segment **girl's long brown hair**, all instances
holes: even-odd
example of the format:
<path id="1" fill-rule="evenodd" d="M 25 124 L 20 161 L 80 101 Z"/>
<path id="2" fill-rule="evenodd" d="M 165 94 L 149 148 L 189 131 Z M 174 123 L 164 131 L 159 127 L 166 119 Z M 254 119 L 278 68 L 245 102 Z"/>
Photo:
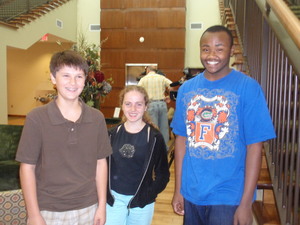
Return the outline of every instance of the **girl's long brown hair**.
<path id="1" fill-rule="evenodd" d="M 119 102 L 121 109 L 124 101 L 125 94 L 132 91 L 136 91 L 140 93 L 144 96 L 145 105 L 148 107 L 149 102 L 149 98 L 147 93 L 145 89 L 143 87 L 136 85 L 127 85 L 120 93 L 119 98 Z M 159 128 L 152 122 L 151 118 L 146 110 L 143 115 L 142 120 L 146 123 L 152 126 L 157 129 Z M 126 118 L 123 114 L 122 118 L 122 122 L 126 122 Z"/>

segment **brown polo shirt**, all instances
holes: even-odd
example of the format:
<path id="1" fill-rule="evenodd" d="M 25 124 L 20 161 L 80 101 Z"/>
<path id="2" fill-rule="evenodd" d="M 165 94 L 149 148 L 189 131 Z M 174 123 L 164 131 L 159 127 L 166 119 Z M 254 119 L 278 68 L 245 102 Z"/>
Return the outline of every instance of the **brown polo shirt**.
<path id="1" fill-rule="evenodd" d="M 62 115 L 54 100 L 46 105 L 35 109 L 27 115 L 16 157 L 17 161 L 24 163 L 36 165 L 36 172 L 37 194 L 40 210 L 57 211 L 64 211 L 84 208 L 96 203 L 98 199 L 95 180 L 97 160 L 107 157 L 112 152 L 105 121 L 103 114 L 98 110 L 91 108 L 82 102 L 82 114 L 78 121 L 74 122 L 66 120 Z"/>

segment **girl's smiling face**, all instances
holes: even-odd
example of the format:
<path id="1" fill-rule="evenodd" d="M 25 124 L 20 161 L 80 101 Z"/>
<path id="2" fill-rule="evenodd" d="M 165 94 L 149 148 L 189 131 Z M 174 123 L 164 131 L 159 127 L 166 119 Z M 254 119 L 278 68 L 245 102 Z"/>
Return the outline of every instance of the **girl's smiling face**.
<path id="1" fill-rule="evenodd" d="M 128 122 L 141 122 L 144 114 L 147 109 L 145 101 L 145 96 L 141 93 L 137 91 L 129 91 L 124 95 L 124 99 L 122 105 L 122 110 Z"/>

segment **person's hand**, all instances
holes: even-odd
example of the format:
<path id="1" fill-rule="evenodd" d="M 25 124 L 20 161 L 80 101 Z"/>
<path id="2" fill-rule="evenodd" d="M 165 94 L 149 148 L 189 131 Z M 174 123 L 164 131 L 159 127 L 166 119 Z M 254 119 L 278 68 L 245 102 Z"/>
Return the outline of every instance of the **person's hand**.
<path id="1" fill-rule="evenodd" d="M 27 221 L 27 225 L 46 225 L 46 223 L 42 216 L 40 214 L 39 216 L 29 217 L 28 217 Z"/>
<path id="2" fill-rule="evenodd" d="M 171 100 L 170 96 L 165 96 L 165 99 L 164 99 L 166 103 L 170 103 L 171 101 Z"/>
<path id="3" fill-rule="evenodd" d="M 240 205 L 237 209 L 234 216 L 234 225 L 252 225 L 253 219 L 252 211 L 251 206 L 247 206 Z"/>
<path id="4" fill-rule="evenodd" d="M 95 213 L 94 220 L 94 221 L 93 225 L 104 225 L 106 221 L 106 211 L 101 209 L 101 208 L 98 207 Z"/>
<path id="5" fill-rule="evenodd" d="M 176 214 L 181 215 L 183 216 L 184 214 L 184 201 L 183 196 L 179 193 L 175 193 L 173 197 L 172 203 L 173 209 Z"/>

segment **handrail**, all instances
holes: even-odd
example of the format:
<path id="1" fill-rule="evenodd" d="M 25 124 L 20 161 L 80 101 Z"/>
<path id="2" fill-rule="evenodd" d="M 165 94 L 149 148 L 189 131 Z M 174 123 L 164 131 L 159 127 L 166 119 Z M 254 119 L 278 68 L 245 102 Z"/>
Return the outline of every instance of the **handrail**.
<path id="1" fill-rule="evenodd" d="M 249 75 L 256 79 L 263 87 L 276 132 L 277 138 L 267 142 L 265 150 L 267 162 L 273 186 L 273 192 L 277 209 L 281 224 L 290 225 L 300 225 L 300 214 L 299 210 L 300 206 L 300 189 L 299 185 L 300 181 L 300 117 L 300 96 L 299 92 L 300 88 L 300 66 L 299 61 L 300 55 L 298 38 L 300 37 L 299 22 L 295 22 L 290 19 L 294 17 L 282 0 L 257 0 L 253 1 L 241 0 L 230 0 L 229 6 L 234 12 L 236 25 L 240 35 L 241 43 L 243 43 L 244 56 L 249 66 Z"/>
<path id="2" fill-rule="evenodd" d="M 287 31 L 290 36 L 295 43 L 299 50 L 300 48 L 300 21 L 291 11 L 288 7 L 283 1 L 273 0 L 267 0 L 268 4 L 277 16 L 280 21 L 286 28 Z"/>

